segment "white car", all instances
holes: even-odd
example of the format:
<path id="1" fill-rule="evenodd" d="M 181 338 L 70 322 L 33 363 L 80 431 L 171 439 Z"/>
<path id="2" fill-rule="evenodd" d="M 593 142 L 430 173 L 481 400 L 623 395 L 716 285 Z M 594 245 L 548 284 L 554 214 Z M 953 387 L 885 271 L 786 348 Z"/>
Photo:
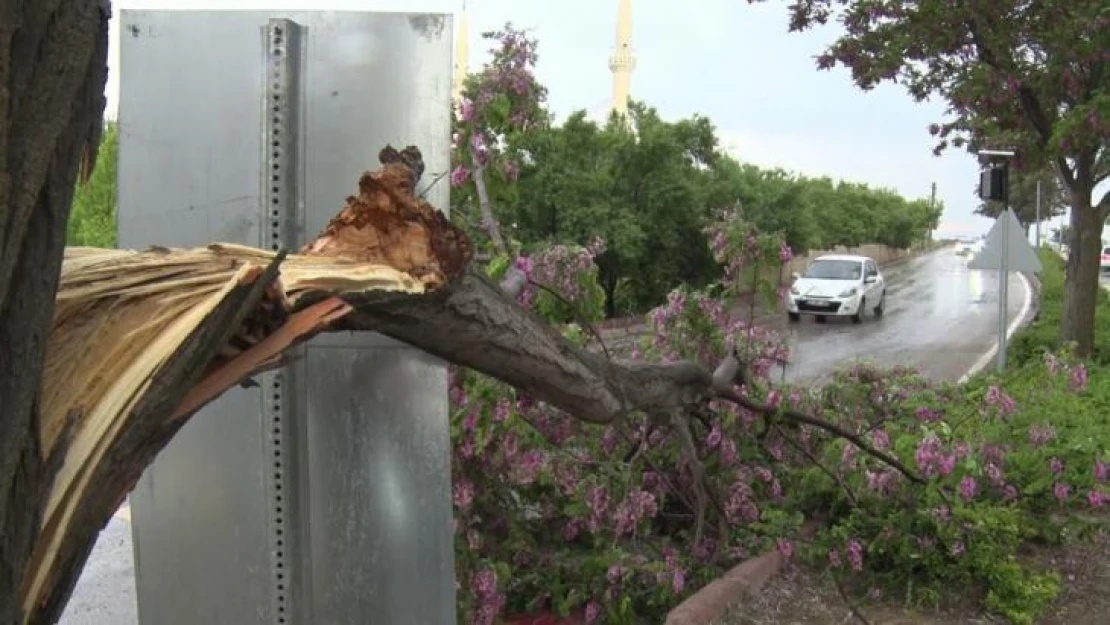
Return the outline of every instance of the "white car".
<path id="1" fill-rule="evenodd" d="M 802 315 L 814 315 L 819 323 L 830 316 L 849 317 L 853 323 L 859 323 L 863 315 L 869 312 L 876 317 L 881 317 L 885 306 L 885 281 L 874 259 L 865 256 L 847 255 L 827 255 L 816 258 L 802 274 L 795 273 L 787 304 L 788 316 L 791 321 L 799 321 Z"/>
<path id="2" fill-rule="evenodd" d="M 1110 272 L 1110 246 L 1106 246 L 1101 250 L 1100 263 L 1100 273 L 1106 273 Z"/>
<path id="3" fill-rule="evenodd" d="M 974 253 L 974 243 L 966 241 L 961 241 L 956 244 L 955 253 L 960 256 L 968 255 Z"/>

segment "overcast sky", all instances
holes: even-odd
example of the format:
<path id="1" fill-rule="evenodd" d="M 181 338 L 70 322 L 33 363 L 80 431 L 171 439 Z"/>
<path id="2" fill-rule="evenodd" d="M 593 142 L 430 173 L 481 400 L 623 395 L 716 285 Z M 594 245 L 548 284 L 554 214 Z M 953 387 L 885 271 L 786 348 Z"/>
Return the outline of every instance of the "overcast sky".
<path id="1" fill-rule="evenodd" d="M 745 0 L 649 0 L 634 3 L 634 47 L 638 62 L 632 81 L 633 97 L 656 107 L 667 120 L 700 113 L 715 122 L 722 142 L 740 160 L 766 166 L 776 166 L 813 176 L 824 175 L 893 188 L 908 197 L 926 197 L 933 181 L 946 207 L 941 230 L 948 232 L 984 233 L 993 222 L 973 215 L 978 168 L 973 157 L 957 151 L 935 158 L 927 126 L 943 117 L 941 104 L 918 105 L 897 87 L 887 86 L 865 94 L 854 87 L 847 71 L 818 72 L 812 59 L 835 34 L 835 25 L 811 34 L 788 34 L 785 2 L 775 1 L 751 5 Z M 538 78 L 549 88 L 550 105 L 561 119 L 574 110 L 604 111 L 610 100 L 612 80 L 607 64 L 614 45 L 617 0 L 469 0 L 470 68 L 478 68 L 489 55 L 479 33 L 510 22 L 530 30 L 539 40 Z M 269 0 L 116 0 L 113 10 L 142 9 L 279 9 L 424 11 L 453 13 L 461 10 L 461 0 Z M 113 21 L 108 98 L 109 115 L 115 116 L 118 88 L 118 32 Z"/>

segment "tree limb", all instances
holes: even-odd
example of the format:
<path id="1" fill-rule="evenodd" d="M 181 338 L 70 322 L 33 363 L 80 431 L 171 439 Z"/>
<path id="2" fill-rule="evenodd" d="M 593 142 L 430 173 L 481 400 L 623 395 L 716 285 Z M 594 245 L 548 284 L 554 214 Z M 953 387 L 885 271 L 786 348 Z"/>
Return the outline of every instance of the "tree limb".
<path id="1" fill-rule="evenodd" d="M 23 577 L 22 603 L 36 622 L 52 622 L 87 556 L 96 534 L 154 456 L 197 409 L 259 371 L 273 368 L 282 352 L 322 331 L 370 331 L 383 333 L 446 360 L 496 378 L 579 419 L 596 423 L 613 423 L 632 413 L 643 413 L 653 422 L 670 422 L 678 430 L 695 481 L 697 533 L 701 534 L 707 502 L 723 513 L 705 479 L 689 427 L 689 414 L 713 398 L 726 399 L 765 417 L 809 424 L 846 439 L 918 484 L 924 481 L 893 457 L 869 445 L 860 435 L 811 415 L 758 403 L 737 389 L 745 373 L 735 349 L 713 373 L 693 361 L 661 364 L 613 360 L 573 344 L 532 312 L 519 305 L 514 297 L 525 284 L 511 271 L 502 288 L 468 267 L 472 254 L 466 235 L 413 192 L 417 179 L 407 162 L 391 162 L 359 179 L 359 192 L 301 254 L 286 257 L 251 248 L 218 244 L 195 250 L 154 249 L 147 251 L 72 249 L 67 252 L 49 346 L 41 436 L 45 454 L 63 463 L 46 502 L 41 537 Z"/>

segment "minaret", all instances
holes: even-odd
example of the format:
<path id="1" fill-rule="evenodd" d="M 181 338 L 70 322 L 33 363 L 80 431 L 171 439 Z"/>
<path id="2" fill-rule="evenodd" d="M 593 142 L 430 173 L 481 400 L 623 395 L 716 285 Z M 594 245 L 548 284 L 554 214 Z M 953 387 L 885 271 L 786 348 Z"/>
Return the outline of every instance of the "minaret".
<path id="1" fill-rule="evenodd" d="M 452 88 L 452 102 L 456 107 L 460 101 L 465 80 L 468 74 L 468 57 L 469 51 L 468 46 L 469 24 L 465 0 L 463 0 L 461 13 L 459 17 L 458 30 L 456 42 Z"/>
<path id="2" fill-rule="evenodd" d="M 610 59 L 609 66 L 613 74 L 613 97 L 612 110 L 622 115 L 627 114 L 631 85 L 631 76 L 636 64 L 632 48 L 632 0 L 619 0 L 619 6 L 616 33 L 616 49 Z"/>

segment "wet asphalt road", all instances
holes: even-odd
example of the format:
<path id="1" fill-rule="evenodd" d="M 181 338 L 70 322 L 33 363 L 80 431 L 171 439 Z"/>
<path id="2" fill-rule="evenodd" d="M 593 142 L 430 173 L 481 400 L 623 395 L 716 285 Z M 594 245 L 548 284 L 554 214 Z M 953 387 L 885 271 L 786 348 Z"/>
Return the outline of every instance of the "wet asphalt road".
<path id="1" fill-rule="evenodd" d="M 791 347 L 790 363 L 785 372 L 786 382 L 818 384 L 828 381 L 835 370 L 861 360 L 884 366 L 902 365 L 915 367 L 928 377 L 939 380 L 958 380 L 998 341 L 998 273 L 969 270 L 967 266 L 970 257 L 957 256 L 953 248 L 945 248 L 883 271 L 887 286 L 885 313 L 880 319 L 867 314 L 857 326 L 847 319 L 831 319 L 820 325 L 811 317 L 803 317 L 801 322 L 788 324 L 782 332 Z M 1016 274 L 1010 274 L 1007 326 L 1017 317 L 1027 296 L 1026 283 Z"/>
<path id="2" fill-rule="evenodd" d="M 783 333 L 792 346 L 792 365 L 785 371 L 787 382 L 818 383 L 828 380 L 832 371 L 861 358 L 885 366 L 914 365 L 931 377 L 955 380 L 962 376 L 996 342 L 997 316 L 997 276 L 989 272 L 970 271 L 966 266 L 968 258 L 956 256 L 951 247 L 907 262 L 884 272 L 888 284 L 886 312 L 880 320 L 867 315 L 858 326 L 847 320 L 832 320 L 822 325 L 805 316 L 799 324 L 786 324 Z M 137 625 L 137 615 L 129 515 L 125 507 L 103 530 L 60 625 Z M 1019 312 L 1026 296 L 1025 283 L 1015 276 L 1011 277 L 1009 303 L 1011 320 Z"/>

